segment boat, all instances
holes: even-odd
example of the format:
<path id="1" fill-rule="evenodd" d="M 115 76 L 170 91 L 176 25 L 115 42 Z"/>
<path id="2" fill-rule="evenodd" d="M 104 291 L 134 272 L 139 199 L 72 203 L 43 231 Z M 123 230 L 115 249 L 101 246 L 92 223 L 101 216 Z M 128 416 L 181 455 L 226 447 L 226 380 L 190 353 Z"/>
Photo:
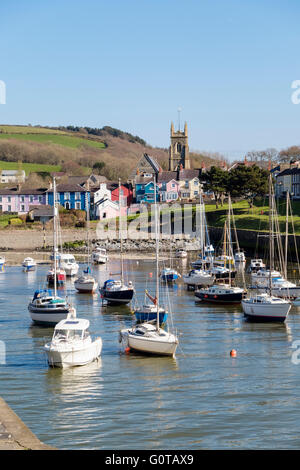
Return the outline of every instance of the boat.
<path id="1" fill-rule="evenodd" d="M 246 261 L 246 257 L 244 252 L 240 250 L 239 251 L 235 251 L 234 254 L 234 259 L 235 263 L 245 263 Z"/>
<path id="2" fill-rule="evenodd" d="M 23 261 L 22 265 L 23 267 L 25 272 L 32 271 L 36 269 L 36 265 L 37 265 L 36 261 L 32 258 L 30 257 L 26 257 Z"/>
<path id="3" fill-rule="evenodd" d="M 65 284 L 66 280 L 66 271 L 65 273 L 64 269 L 60 268 L 57 267 L 56 269 L 52 268 L 48 271 L 47 276 L 47 282 L 49 286 L 54 286 L 55 282 L 57 286 L 62 286 Z"/>
<path id="4" fill-rule="evenodd" d="M 276 279 L 281 278 L 281 274 L 279 271 L 275 270 L 270 271 L 270 269 L 261 269 L 256 272 L 251 273 L 251 280 L 252 286 L 265 287 L 269 287 L 270 277 L 273 283 L 273 279 Z"/>
<path id="5" fill-rule="evenodd" d="M 74 255 L 65 253 L 61 253 L 59 256 L 59 268 L 65 271 L 66 276 L 69 277 L 76 276 L 79 270 L 79 266 L 75 259 Z"/>
<path id="6" fill-rule="evenodd" d="M 177 249 L 175 252 L 175 257 L 178 258 L 187 258 L 187 251 L 183 249 Z"/>
<path id="7" fill-rule="evenodd" d="M 4 269 L 4 267 L 6 260 L 4 256 L 0 256 L 0 271 L 3 271 Z"/>
<path id="8" fill-rule="evenodd" d="M 74 286 L 79 293 L 95 293 L 98 287 L 98 283 L 95 279 L 91 274 L 89 270 L 87 270 L 89 269 L 85 270 L 83 274 L 77 278 L 74 282 Z"/>
<path id="9" fill-rule="evenodd" d="M 120 262 L 121 272 L 117 274 L 120 275 L 120 279 L 110 279 L 105 281 L 103 285 L 100 289 L 101 298 L 111 305 L 115 305 L 126 304 L 130 303 L 133 297 L 134 293 L 134 289 L 132 281 L 125 282 L 124 277 L 123 254 L 123 243 L 122 228 L 121 209 L 122 205 L 121 192 L 121 182 L 119 179 L 119 227 L 120 249 Z"/>
<path id="10" fill-rule="evenodd" d="M 134 312 L 137 322 L 148 322 L 155 321 L 157 317 L 157 307 L 154 305 L 150 305 L 146 304 L 141 307 L 142 308 L 137 308 Z M 163 307 L 159 307 L 159 323 L 160 325 L 167 322 L 168 313 Z"/>
<path id="11" fill-rule="evenodd" d="M 264 293 L 248 298 L 242 300 L 242 305 L 245 317 L 250 321 L 263 322 L 284 322 L 286 319 L 291 307 L 291 303 L 281 298 L 273 296 L 267 293 Z"/>
<path id="12" fill-rule="evenodd" d="M 107 250 L 105 248 L 101 247 L 97 247 L 93 250 L 92 255 L 92 262 L 95 264 L 105 264 L 108 260 Z"/>
<path id="13" fill-rule="evenodd" d="M 166 282 L 170 282 L 171 283 L 176 281 L 180 276 L 180 275 L 175 269 L 168 267 L 163 269 L 162 270 L 160 276 L 161 280 Z"/>
<path id="14" fill-rule="evenodd" d="M 250 273 L 254 273 L 262 269 L 264 269 L 267 267 L 261 258 L 255 258 L 250 260 L 250 264 L 248 268 L 248 272 Z"/>
<path id="15" fill-rule="evenodd" d="M 29 303 L 28 308 L 32 321 L 39 324 L 53 325 L 66 318 L 70 310 L 70 306 L 66 300 L 57 296 L 49 289 L 41 289 L 35 291 L 32 299 Z"/>
<path id="16" fill-rule="evenodd" d="M 232 304 L 237 303 L 241 303 L 241 302 L 245 295 L 245 290 L 239 287 L 220 284 L 221 285 L 214 285 L 210 287 L 200 289 L 195 292 L 195 296 L 202 301 L 213 303 Z"/>
<path id="17" fill-rule="evenodd" d="M 92 362 L 100 356 L 102 349 L 102 340 L 100 337 L 93 340 L 88 330 L 90 323 L 87 319 L 78 319 L 74 313 L 75 309 L 71 309 L 69 316 L 66 319 L 62 320 L 55 326 L 53 336 L 51 342 L 46 344 L 44 347 L 47 357 L 48 363 L 50 367 L 58 367 L 62 368 L 71 367 L 82 366 Z"/>
<path id="18" fill-rule="evenodd" d="M 161 311 L 159 293 L 160 292 L 159 285 L 159 233 L 156 194 L 156 184 L 154 179 L 154 196 L 155 218 L 156 252 L 156 292 L 155 297 L 148 295 L 151 298 L 156 311 L 156 320 L 152 322 L 148 322 L 138 323 L 131 328 L 121 329 L 119 336 L 119 341 L 123 343 L 124 347 L 137 352 L 155 355 L 164 355 L 174 357 L 178 344 L 178 340 L 177 336 L 161 327 L 160 320 Z"/>
<path id="19" fill-rule="evenodd" d="M 213 285 L 215 281 L 215 277 L 208 271 L 196 269 L 191 269 L 188 274 L 182 276 L 183 282 L 187 285 L 188 289 L 197 287 L 202 286 L 209 286 Z"/>
<path id="20" fill-rule="evenodd" d="M 74 286 L 79 293 L 95 293 L 98 287 L 98 283 L 91 273 L 90 260 L 90 248 L 89 231 L 89 227 L 90 217 L 88 199 L 86 204 L 87 208 L 87 267 L 83 271 L 82 275 L 77 278 L 74 282 Z M 88 188 L 89 191 L 89 185 Z"/>
<path id="21" fill-rule="evenodd" d="M 122 280 L 109 279 L 104 282 L 103 286 L 99 288 L 100 294 L 102 299 L 106 301 L 108 304 L 113 305 L 128 304 L 132 300 L 134 293 L 134 289 L 131 281 L 129 281 L 127 286 Z"/>
<path id="22" fill-rule="evenodd" d="M 275 208 L 274 193 L 272 183 L 272 176 L 270 173 L 269 180 L 269 232 L 268 236 L 269 246 L 269 261 L 270 265 L 268 270 L 269 276 L 269 281 L 268 292 L 263 293 L 251 296 L 242 300 L 242 306 L 244 314 L 247 320 L 258 322 L 285 322 L 291 307 L 291 302 L 279 297 L 274 296 L 272 292 L 272 274 L 274 270 L 274 259 L 275 251 L 274 240 Z"/>
<path id="23" fill-rule="evenodd" d="M 56 202 L 56 184 L 55 177 L 53 177 L 53 192 L 54 196 L 53 211 L 53 257 L 54 261 L 53 274 L 54 293 L 49 289 L 36 290 L 32 299 L 29 303 L 28 308 L 32 321 L 39 324 L 49 325 L 53 325 L 66 318 L 70 310 L 70 306 L 66 299 L 62 298 L 57 295 L 57 244 L 56 232 L 58 212 Z"/>

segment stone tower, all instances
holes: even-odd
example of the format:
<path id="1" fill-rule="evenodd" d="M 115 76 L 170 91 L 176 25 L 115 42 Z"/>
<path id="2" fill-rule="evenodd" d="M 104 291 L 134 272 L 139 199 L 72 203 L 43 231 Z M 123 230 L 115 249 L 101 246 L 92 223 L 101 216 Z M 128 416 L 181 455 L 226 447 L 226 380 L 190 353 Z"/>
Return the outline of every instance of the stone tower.
<path id="1" fill-rule="evenodd" d="M 170 134 L 171 144 L 169 148 L 169 171 L 174 171 L 178 169 L 182 166 L 183 169 L 190 169 L 189 149 L 188 144 L 188 140 L 187 123 L 185 123 L 184 129 L 183 133 L 180 129 L 178 131 L 174 131 L 174 126 L 172 121 L 171 126 L 171 130 Z"/>

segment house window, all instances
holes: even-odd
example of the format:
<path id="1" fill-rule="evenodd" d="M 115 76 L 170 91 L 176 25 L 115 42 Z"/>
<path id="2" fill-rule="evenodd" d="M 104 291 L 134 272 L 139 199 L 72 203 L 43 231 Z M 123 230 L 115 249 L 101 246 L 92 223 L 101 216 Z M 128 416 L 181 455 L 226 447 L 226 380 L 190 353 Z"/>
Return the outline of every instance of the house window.
<path id="1" fill-rule="evenodd" d="M 172 183 L 172 188 L 175 188 L 176 184 L 175 186 L 175 183 Z"/>
<path id="2" fill-rule="evenodd" d="M 32 203 L 34 200 L 34 196 L 30 195 L 29 197 L 29 201 Z"/>
<path id="3" fill-rule="evenodd" d="M 75 198 L 76 200 L 81 199 L 80 192 L 76 192 L 75 194 Z"/>
<path id="4" fill-rule="evenodd" d="M 0 212 L 2 212 L 2 205 L 0 205 Z"/>
<path id="5" fill-rule="evenodd" d="M 8 209 L 7 207 L 8 212 L 11 212 L 11 205 L 8 205 Z"/>
<path id="6" fill-rule="evenodd" d="M 25 212 L 25 205 L 21 205 L 21 212 Z"/>
<path id="7" fill-rule="evenodd" d="M 75 202 L 75 209 L 81 209 L 81 202 Z"/>
<path id="8" fill-rule="evenodd" d="M 102 217 L 102 218 L 106 218 L 106 212 L 103 212 Z"/>
<path id="9" fill-rule="evenodd" d="M 0 196 L 0 202 L 2 202 L 2 196 Z"/>
<path id="10" fill-rule="evenodd" d="M 12 197 L 8 196 L 8 202 L 11 202 L 11 198 Z M 10 207 L 10 206 L 9 205 L 9 207 Z"/>
<path id="11" fill-rule="evenodd" d="M 189 186 L 189 182 L 187 179 L 185 182 L 185 188 L 188 188 Z"/>
<path id="12" fill-rule="evenodd" d="M 41 197 L 40 195 L 38 198 L 39 203 L 42 203 L 43 199 L 42 195 Z"/>
<path id="13" fill-rule="evenodd" d="M 20 199 L 21 202 L 24 202 L 25 201 L 25 197 L 23 196 L 21 196 Z"/>
<path id="14" fill-rule="evenodd" d="M 70 192 L 65 192 L 64 194 L 64 198 L 67 200 L 70 200 Z"/>

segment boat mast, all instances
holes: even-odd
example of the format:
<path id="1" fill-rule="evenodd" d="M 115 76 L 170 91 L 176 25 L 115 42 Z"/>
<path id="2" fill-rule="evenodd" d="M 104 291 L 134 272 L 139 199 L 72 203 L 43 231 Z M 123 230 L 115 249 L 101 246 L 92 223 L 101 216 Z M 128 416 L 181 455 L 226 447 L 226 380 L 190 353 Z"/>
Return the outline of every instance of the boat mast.
<path id="1" fill-rule="evenodd" d="M 90 246 L 89 237 L 90 220 L 89 201 L 89 196 L 88 196 L 90 188 L 89 187 L 89 180 L 87 185 L 86 200 L 86 204 L 87 222 L 87 243 L 88 261 L 88 274 L 90 274 L 90 251 L 89 244 Z"/>
<path id="2" fill-rule="evenodd" d="M 120 244 L 120 248 L 121 266 L 121 279 L 122 285 L 124 281 L 123 276 L 123 242 L 121 224 L 121 180 L 119 177 L 119 230 Z"/>
<path id="3" fill-rule="evenodd" d="M 156 248 L 156 295 L 157 319 L 157 332 L 159 329 L 159 238 L 158 225 L 158 221 L 156 193 L 156 186 L 155 175 L 154 178 L 154 198 L 155 218 L 155 228 Z"/>
<path id="4" fill-rule="evenodd" d="M 287 191 L 286 196 L 286 226 L 285 245 L 285 252 L 284 267 L 284 271 L 285 277 L 287 280 L 287 263 L 288 245 L 288 225 L 289 207 L 289 191 Z"/>
<path id="5" fill-rule="evenodd" d="M 54 176 L 53 179 L 53 244 L 54 264 L 54 295 L 56 299 L 57 293 L 57 239 L 56 232 L 57 228 L 56 223 L 57 212 L 56 201 L 56 181 Z"/>
<path id="6" fill-rule="evenodd" d="M 273 207 L 272 186 L 272 181 L 271 179 L 272 177 L 270 173 L 269 180 L 269 260 L 270 258 L 269 265 L 269 289 L 270 297 L 272 294 L 272 273 L 273 269 L 274 253 L 274 248 L 273 227 Z"/>

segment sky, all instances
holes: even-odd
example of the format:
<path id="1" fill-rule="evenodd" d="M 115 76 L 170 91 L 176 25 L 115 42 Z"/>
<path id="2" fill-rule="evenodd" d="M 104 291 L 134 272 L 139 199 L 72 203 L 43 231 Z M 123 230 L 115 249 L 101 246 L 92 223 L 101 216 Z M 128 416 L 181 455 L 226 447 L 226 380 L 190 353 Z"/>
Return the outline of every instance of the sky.
<path id="1" fill-rule="evenodd" d="M 179 107 L 181 128 L 186 120 L 188 126 L 190 150 L 222 153 L 229 160 L 241 158 L 249 151 L 270 148 L 280 149 L 300 144 L 300 105 L 292 102 L 292 83 L 300 78 L 300 30 L 299 26 L 300 4 L 298 0 L 121 0 L 53 0 L 49 1 L 31 0 L 1 0 L 0 5 L 0 79 L 6 86 L 6 104 L 0 104 L 0 124 L 73 125 L 96 127 L 111 126 L 142 137 L 153 147 L 168 147 L 171 121 L 178 127 Z"/>

